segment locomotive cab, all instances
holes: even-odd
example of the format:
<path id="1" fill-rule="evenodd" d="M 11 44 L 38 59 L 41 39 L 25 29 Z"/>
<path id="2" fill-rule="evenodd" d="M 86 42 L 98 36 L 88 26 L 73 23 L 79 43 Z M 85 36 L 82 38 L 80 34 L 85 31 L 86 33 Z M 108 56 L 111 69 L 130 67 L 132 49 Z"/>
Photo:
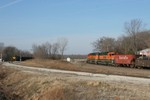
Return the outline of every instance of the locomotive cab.
<path id="1" fill-rule="evenodd" d="M 97 51 L 96 53 L 92 53 L 88 54 L 87 59 L 87 61 L 85 62 L 89 63 L 93 63 L 97 64 L 97 62 L 99 54 Z"/>
<path id="2" fill-rule="evenodd" d="M 109 65 L 113 65 L 114 63 L 114 58 L 116 53 L 114 52 L 99 52 L 101 53 L 98 52 L 96 53 L 92 53 L 88 54 L 87 59 L 87 63 L 91 63 L 100 64 Z"/>

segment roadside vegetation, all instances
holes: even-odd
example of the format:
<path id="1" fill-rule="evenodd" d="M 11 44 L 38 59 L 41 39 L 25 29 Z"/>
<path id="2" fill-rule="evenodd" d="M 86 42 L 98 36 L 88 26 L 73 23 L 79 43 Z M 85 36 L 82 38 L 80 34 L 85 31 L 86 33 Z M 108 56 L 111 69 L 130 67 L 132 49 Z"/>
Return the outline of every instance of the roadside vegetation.
<path id="1" fill-rule="evenodd" d="M 0 66 L 0 99 L 3 100 L 149 100 L 150 96 L 149 93 L 149 89 L 150 89 L 148 85 L 140 84 L 139 85 L 129 82 L 109 82 L 92 78 L 93 79 L 86 77 L 80 77 L 72 75 L 63 74 L 49 73 L 39 73 L 35 71 L 28 72 L 9 68 L 2 66 Z"/>

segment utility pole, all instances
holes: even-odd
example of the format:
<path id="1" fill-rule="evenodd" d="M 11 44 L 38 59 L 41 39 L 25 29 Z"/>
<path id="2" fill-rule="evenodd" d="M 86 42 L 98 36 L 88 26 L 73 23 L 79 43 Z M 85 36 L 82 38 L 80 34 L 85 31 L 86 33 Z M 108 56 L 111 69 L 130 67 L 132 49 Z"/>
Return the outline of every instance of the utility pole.
<path id="1" fill-rule="evenodd" d="M 3 61 L 3 53 L 2 55 L 4 47 L 4 43 L 0 42 L 0 54 L 1 58 L 0 56 L 1 61 Z"/>
<path id="2" fill-rule="evenodd" d="M 2 55 L 3 56 L 1 51 L 1 62 L 3 61 L 2 58 L 3 58 Z"/>
<path id="3" fill-rule="evenodd" d="M 21 49 L 20 52 L 20 63 L 22 59 L 21 58 Z"/>

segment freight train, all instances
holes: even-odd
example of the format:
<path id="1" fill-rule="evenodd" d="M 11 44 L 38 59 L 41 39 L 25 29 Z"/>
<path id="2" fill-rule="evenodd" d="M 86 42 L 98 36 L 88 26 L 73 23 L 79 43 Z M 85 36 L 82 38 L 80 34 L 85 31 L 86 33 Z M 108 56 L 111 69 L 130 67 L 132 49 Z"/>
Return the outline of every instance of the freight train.
<path id="1" fill-rule="evenodd" d="M 126 54 L 119 54 L 115 52 L 104 52 L 98 53 L 100 52 L 94 52 L 96 53 L 92 53 L 88 54 L 87 59 L 87 61 L 85 62 L 90 63 L 99 64 L 108 65 L 112 65 L 117 67 L 119 66 L 126 67 L 137 68 L 141 68 L 145 67 L 150 68 L 150 58 L 146 56 L 142 55 L 138 55 Z"/>

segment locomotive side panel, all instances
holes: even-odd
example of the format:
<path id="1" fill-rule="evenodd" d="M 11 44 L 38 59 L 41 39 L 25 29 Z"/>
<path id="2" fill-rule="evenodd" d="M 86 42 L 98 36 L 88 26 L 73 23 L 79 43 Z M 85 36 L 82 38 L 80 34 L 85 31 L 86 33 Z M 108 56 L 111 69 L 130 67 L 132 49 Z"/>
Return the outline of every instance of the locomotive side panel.
<path id="1" fill-rule="evenodd" d="M 115 52 L 108 52 L 105 54 L 100 54 L 98 58 L 98 63 L 108 65 L 113 65 L 114 64 L 114 60 Z"/>
<path id="2" fill-rule="evenodd" d="M 92 53 L 88 54 L 87 59 L 87 63 L 91 63 L 100 64 L 111 65 L 115 62 L 114 61 L 115 52 L 102 52 L 100 53 Z"/>

